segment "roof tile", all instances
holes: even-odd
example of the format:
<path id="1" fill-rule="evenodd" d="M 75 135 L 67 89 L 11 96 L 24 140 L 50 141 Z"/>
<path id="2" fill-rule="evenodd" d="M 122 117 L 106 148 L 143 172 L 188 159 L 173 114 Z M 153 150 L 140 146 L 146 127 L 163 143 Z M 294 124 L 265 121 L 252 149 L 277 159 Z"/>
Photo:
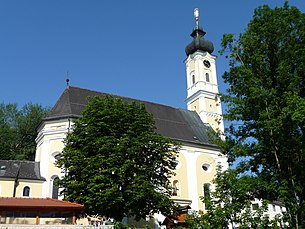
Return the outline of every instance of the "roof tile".
<path id="1" fill-rule="evenodd" d="M 28 161 L 8 160 L 0 160 L 0 178 L 10 178 L 14 179 L 16 178 L 21 179 L 40 180 L 45 181 L 45 178 L 42 177 L 40 173 L 40 162 Z"/>

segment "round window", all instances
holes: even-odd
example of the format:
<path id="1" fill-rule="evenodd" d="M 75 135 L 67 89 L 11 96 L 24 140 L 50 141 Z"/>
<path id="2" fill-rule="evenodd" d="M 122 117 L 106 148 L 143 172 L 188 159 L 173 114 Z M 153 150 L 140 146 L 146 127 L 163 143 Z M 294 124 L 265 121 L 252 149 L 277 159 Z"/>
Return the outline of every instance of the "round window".
<path id="1" fill-rule="evenodd" d="M 208 172 L 212 171 L 211 170 L 211 165 L 207 163 L 204 163 L 202 166 L 203 171 Z"/>

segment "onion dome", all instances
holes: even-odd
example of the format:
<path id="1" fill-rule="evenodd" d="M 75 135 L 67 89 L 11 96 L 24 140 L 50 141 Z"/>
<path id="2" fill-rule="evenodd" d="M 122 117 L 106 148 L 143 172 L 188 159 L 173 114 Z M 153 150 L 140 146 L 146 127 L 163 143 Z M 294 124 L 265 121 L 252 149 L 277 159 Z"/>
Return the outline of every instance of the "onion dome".
<path id="1" fill-rule="evenodd" d="M 201 27 L 197 27 L 199 28 L 194 28 L 192 33 L 191 34 L 192 38 L 193 36 L 193 41 L 188 45 L 186 46 L 185 51 L 187 56 L 197 51 L 207 52 L 211 54 L 214 50 L 214 47 L 212 42 L 204 39 L 204 35 L 206 34 Z"/>
<path id="2" fill-rule="evenodd" d="M 198 24 L 199 12 L 197 8 L 194 10 L 194 14 L 196 21 L 196 26 L 193 30 L 191 34 L 191 37 L 193 37 L 193 41 L 188 45 L 186 46 L 185 51 L 187 56 L 197 51 L 207 52 L 211 54 L 214 50 L 214 47 L 212 42 L 204 39 L 204 35 L 207 33 L 203 31 L 203 29 Z"/>

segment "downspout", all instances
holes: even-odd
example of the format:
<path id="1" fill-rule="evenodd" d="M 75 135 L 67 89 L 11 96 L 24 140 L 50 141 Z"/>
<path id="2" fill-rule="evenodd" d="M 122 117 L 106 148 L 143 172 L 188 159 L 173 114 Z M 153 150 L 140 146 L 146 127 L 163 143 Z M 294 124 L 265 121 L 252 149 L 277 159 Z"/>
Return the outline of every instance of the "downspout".
<path id="1" fill-rule="evenodd" d="M 14 182 L 13 197 L 16 197 L 16 190 L 19 184 L 18 180 L 19 178 L 20 170 L 21 166 L 21 162 L 20 161 L 18 168 L 16 176 Z"/>

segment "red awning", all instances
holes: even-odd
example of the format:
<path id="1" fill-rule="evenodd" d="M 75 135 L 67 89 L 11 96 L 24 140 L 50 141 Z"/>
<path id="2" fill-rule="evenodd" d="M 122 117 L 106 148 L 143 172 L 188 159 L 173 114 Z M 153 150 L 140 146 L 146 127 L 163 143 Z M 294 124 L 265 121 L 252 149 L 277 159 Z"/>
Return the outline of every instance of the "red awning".
<path id="1" fill-rule="evenodd" d="M 84 205 L 71 202 L 67 201 L 49 198 L 28 198 L 8 197 L 0 197 L 0 209 L 4 210 L 10 208 L 37 208 L 41 209 L 46 208 L 53 208 L 69 210 L 69 209 L 74 210 L 81 210 L 84 206 Z"/>

